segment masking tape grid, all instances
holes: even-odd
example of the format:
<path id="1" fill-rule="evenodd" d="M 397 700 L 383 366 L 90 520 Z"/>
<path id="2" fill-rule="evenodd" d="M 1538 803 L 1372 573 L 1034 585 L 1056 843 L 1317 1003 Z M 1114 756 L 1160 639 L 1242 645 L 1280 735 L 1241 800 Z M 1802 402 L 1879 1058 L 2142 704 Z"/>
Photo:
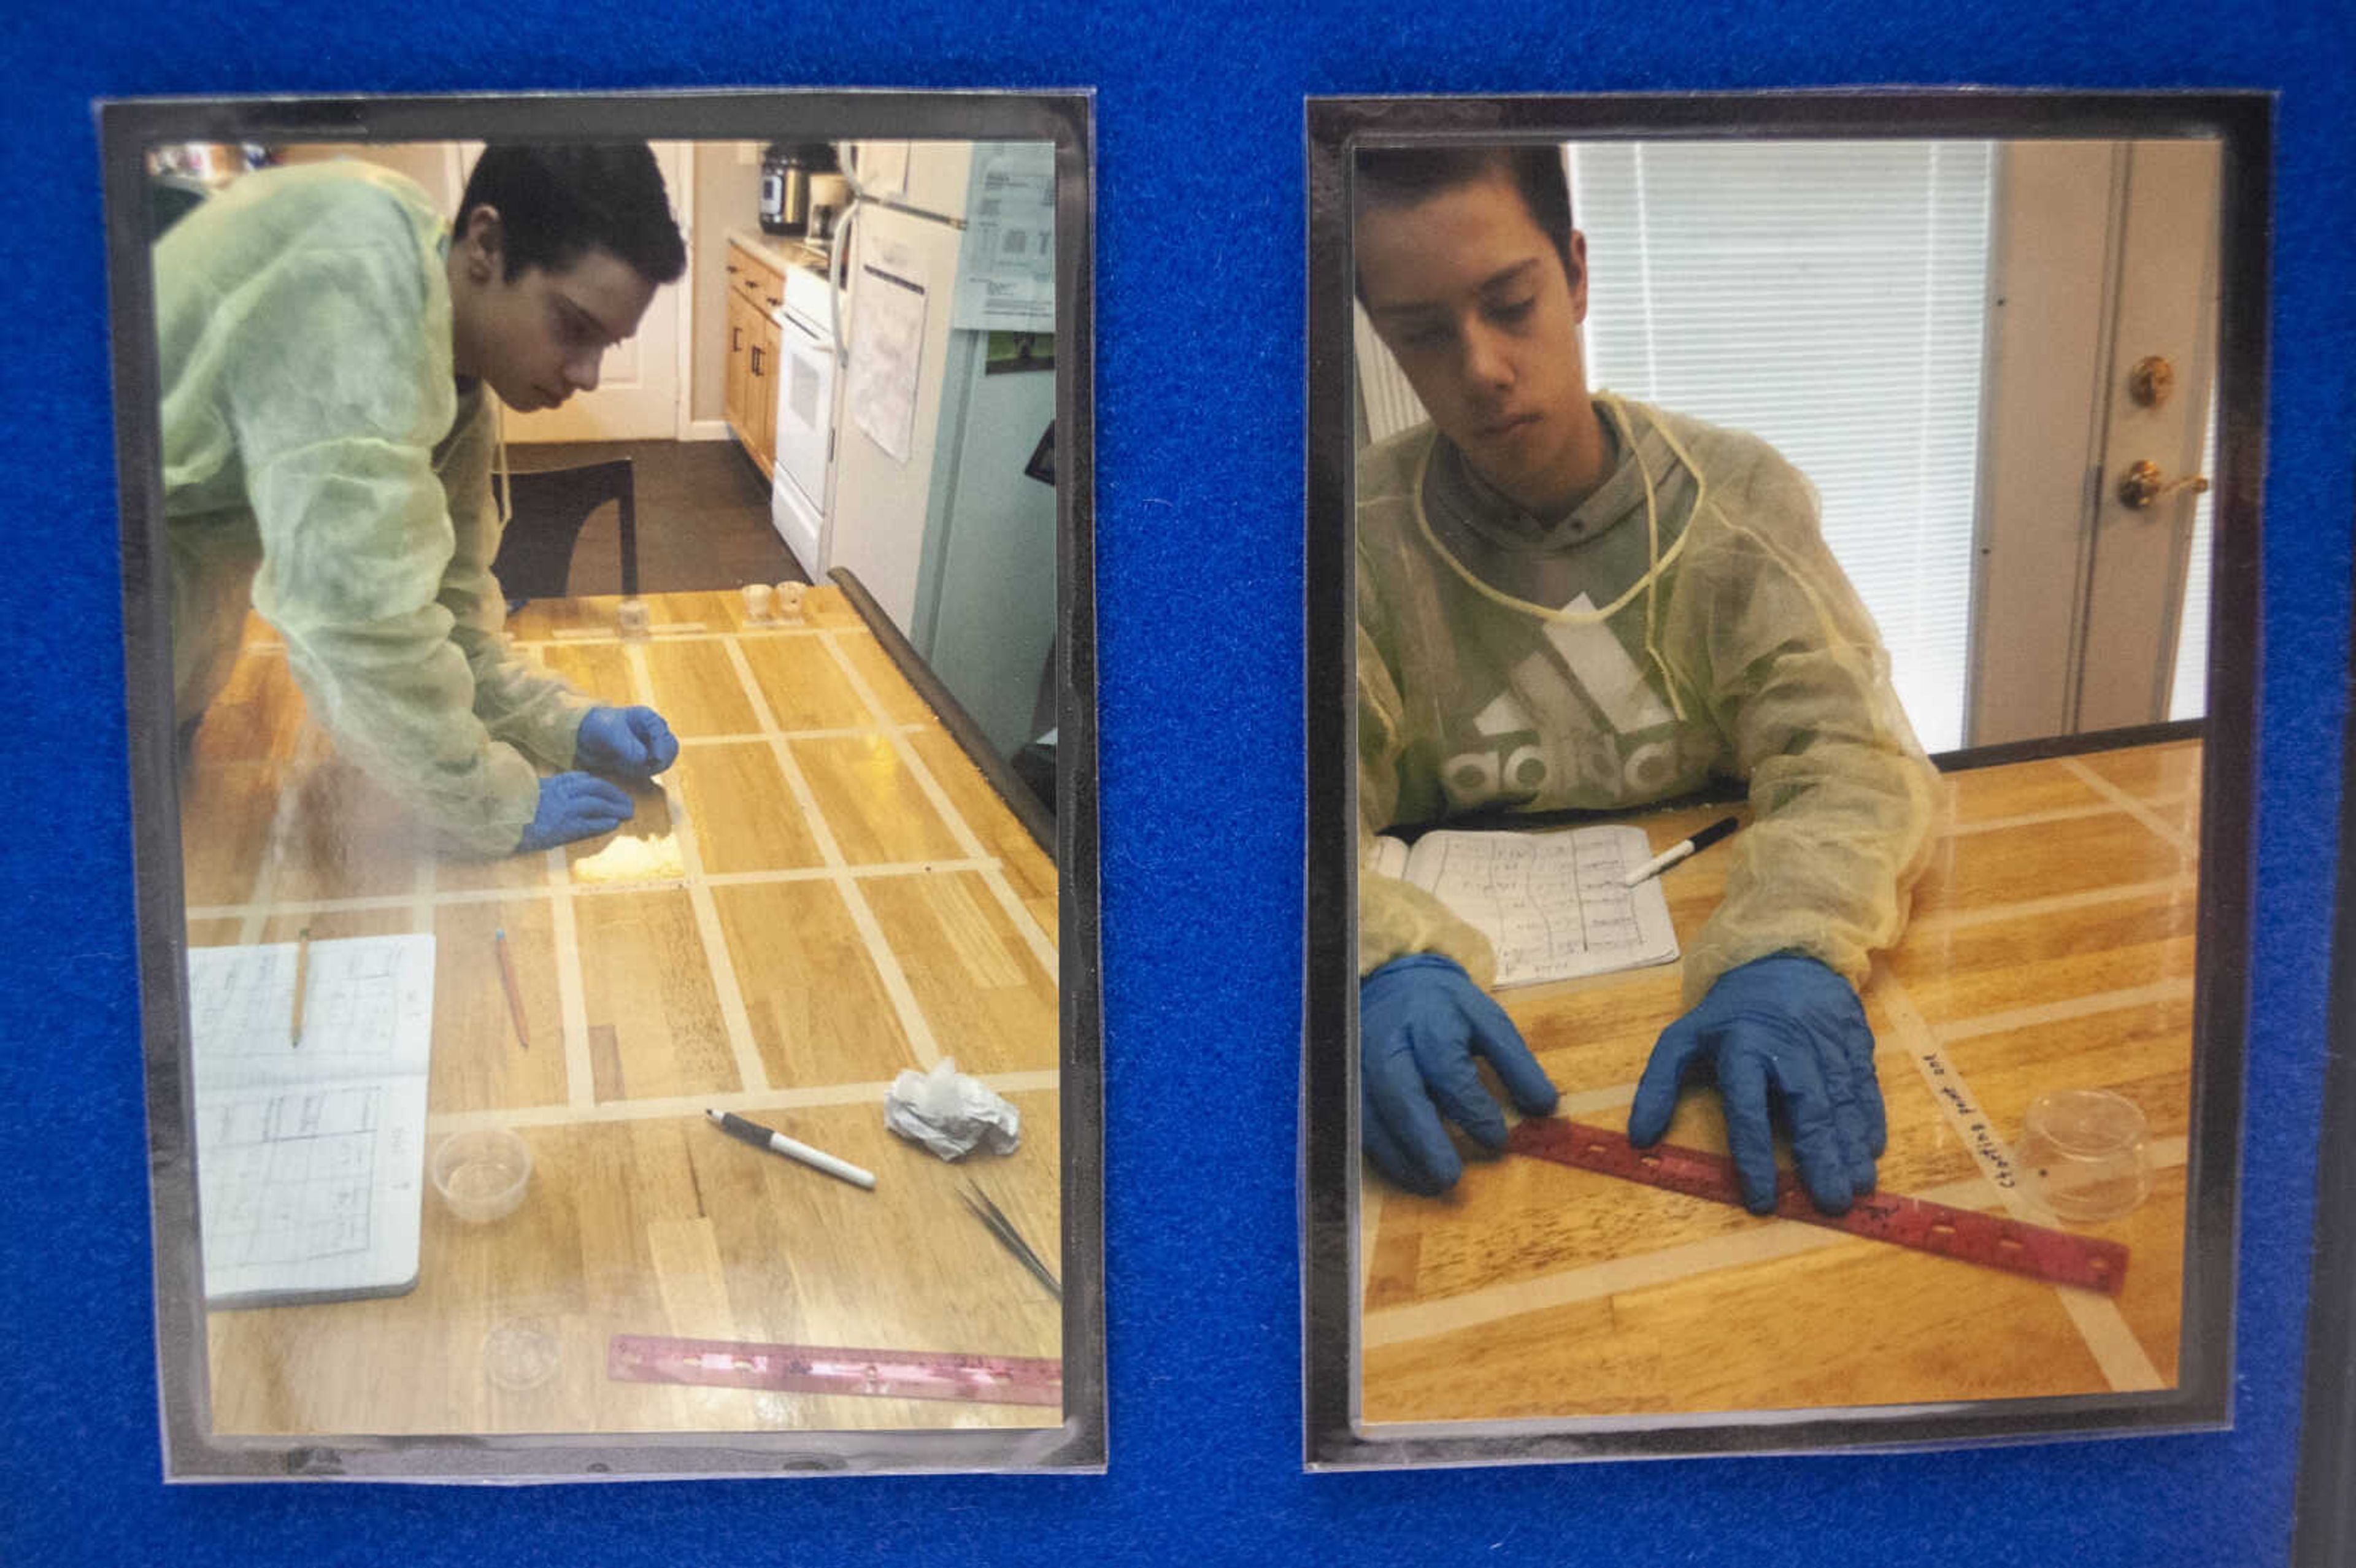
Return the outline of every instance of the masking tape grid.
<path id="1" fill-rule="evenodd" d="M 943 1060 L 943 1054 L 895 955 L 892 952 L 876 918 L 856 883 L 847 879 L 838 884 L 855 925 L 866 944 L 912 1051 L 921 1067 L 928 1071 Z"/>
<path id="2" fill-rule="evenodd" d="M 594 1104 L 594 1087 L 589 1047 L 585 993 L 567 859 L 562 846 L 546 850 L 548 894 L 551 901 L 552 944 L 557 980 L 566 1077 L 567 1104 L 577 1111 Z"/>
<path id="3" fill-rule="evenodd" d="M 605 628 L 559 628 L 545 635 L 516 640 L 514 645 L 527 649 L 560 645 L 573 646 L 655 642 L 678 643 L 718 641 L 730 638 L 774 639 L 814 635 L 820 628 L 806 624 L 740 625 L 714 629 L 701 621 L 649 625 L 646 638 L 624 637 L 616 631 Z"/>
<path id="4" fill-rule="evenodd" d="M 593 645 L 620 643 L 626 645 L 642 645 L 658 637 L 672 640 L 706 630 L 703 622 L 667 623 L 659 627 L 649 624 L 644 635 L 621 636 L 615 629 L 604 627 L 571 627 L 555 629 L 545 637 L 519 643 L 518 646 L 544 646 L 553 642 Z"/>
<path id="5" fill-rule="evenodd" d="M 740 1083 L 748 1093 L 768 1088 L 766 1067 L 753 1036 L 742 992 L 712 889 L 704 878 L 698 837 L 686 808 L 683 792 L 666 778 L 660 784 L 685 878 L 687 893 Z M 624 658 L 635 702 L 655 707 L 653 679 L 643 645 L 626 645 Z"/>
<path id="6" fill-rule="evenodd" d="M 848 867 L 825 816 L 795 757 L 788 736 L 780 730 L 756 677 L 737 641 L 731 637 L 723 642 L 727 656 L 762 731 L 762 740 L 766 743 L 808 827 L 828 878 L 841 883 Z"/>
<path id="7" fill-rule="evenodd" d="M 1699 1274 L 1791 1256 L 1858 1240 L 1839 1232 L 1780 1220 L 1769 1225 L 1678 1245 L 1636 1258 L 1620 1259 L 1462 1293 L 1440 1300 L 1365 1311 L 1361 1316 L 1361 1347 L 1370 1349 L 1441 1336 L 1486 1324 L 1654 1285 L 1671 1284 Z M 1919 1191 L 1912 1196 L 1951 1207 L 1986 1210 L 1994 1200 L 1995 1190 L 1984 1177 L 1976 1176 Z M 2156 1142 L 2151 1150 L 2156 1169 L 2181 1166 L 2185 1156 L 2182 1139 Z M 2062 1291 L 2062 1296 L 2085 1296 L 2083 1292 Z"/>
<path id="8" fill-rule="evenodd" d="M 682 749 L 721 745 L 741 745 L 765 741 L 780 735 L 791 740 L 863 739 L 892 731 L 919 731 L 925 727 L 917 722 L 895 725 L 853 726 L 678 737 Z"/>
<path id="9" fill-rule="evenodd" d="M 1872 980 L 1874 994 L 1939 1108 L 2008 1214 L 2029 1223 L 2048 1223 L 2051 1217 L 2027 1198 L 2012 1154 L 1940 1045 L 1943 1039 L 1959 1038 L 1952 1029 L 1934 1029 L 1923 1018 L 1901 982 L 1878 960 Z M 2053 1293 L 2114 1392 L 2147 1391 L 2167 1386 L 2113 1299 L 2055 1285 Z M 2021 1011 L 2069 1017 L 2065 1009 L 2099 1010 L 2095 1006 L 2073 1004 Z M 1968 1032 L 1984 1033 L 1982 1019 Z M 2099 1004 L 2104 998 L 2086 998 L 2086 1004 Z"/>
<path id="10" fill-rule="evenodd" d="M 760 741 L 771 748 L 825 864 L 817 868 L 720 873 L 704 870 L 682 790 L 665 782 L 662 786 L 681 857 L 682 877 L 573 885 L 564 848 L 547 850 L 545 875 L 538 884 L 442 891 L 432 860 L 421 861 L 412 888 L 405 894 L 273 902 L 298 791 L 280 794 L 262 865 L 244 903 L 188 908 L 187 919 L 239 919 L 241 943 L 254 943 L 274 915 L 401 910 L 430 932 L 433 911 L 443 906 L 548 899 L 568 1079 L 566 1105 L 480 1112 L 481 1125 L 551 1123 L 680 1113 L 663 1101 L 596 1104 L 589 1055 L 586 998 L 573 899 L 686 889 L 710 965 L 747 1104 L 783 1104 L 766 1080 L 711 888 L 820 880 L 836 882 L 916 1057 L 927 1069 L 943 1058 L 938 1044 L 873 911 L 855 884 L 863 880 L 968 871 L 979 874 L 1051 980 L 1057 976 L 1056 950 L 907 738 L 927 726 L 889 719 L 874 690 L 841 648 L 833 628 L 812 625 L 707 632 L 697 623 L 666 635 L 672 640 L 721 643 L 759 724 L 756 734 L 683 738 L 682 747 Z M 868 738 L 883 734 L 964 852 L 961 858 L 851 866 L 843 856 L 789 744 L 790 741 Z M 742 650 L 740 637 L 819 637 L 875 723 L 788 731 L 779 726 Z M 584 630 L 558 633 L 565 646 L 609 645 L 622 647 L 636 700 L 651 704 L 652 679 L 643 640 Z M 986 1078 L 993 1086 L 1056 1087 L 1057 1072 Z M 283 644 L 256 642 L 244 651 L 283 656 Z M 557 645 L 556 636 L 517 640 L 525 648 Z M 476 1113 L 434 1120 L 436 1127 L 458 1127 Z M 708 1097 L 695 1100 L 688 1111 L 724 1103 Z"/>
<path id="11" fill-rule="evenodd" d="M 1462 1294 L 1433 1301 L 1364 1313 L 1359 1329 L 1363 1351 L 1443 1335 L 1489 1323 L 1641 1288 L 1671 1284 L 1701 1274 L 1776 1259 L 1858 1239 L 1796 1222 L 1779 1221 L 1710 1239 Z"/>
<path id="12" fill-rule="evenodd" d="M 983 871 L 996 866 L 995 860 L 948 859 L 911 862 L 876 862 L 830 868 L 806 868 L 785 871 L 757 871 L 705 873 L 705 880 L 715 886 L 753 885 L 773 882 L 825 880 L 882 880 L 960 870 Z"/>
<path id="13" fill-rule="evenodd" d="M 982 846 L 904 737 L 894 735 L 894 751 L 966 855 L 970 857 L 983 854 Z M 877 726 L 895 730 L 875 692 L 842 648 L 838 632 L 822 633 L 822 645 Z"/>
<path id="14" fill-rule="evenodd" d="M 776 733 L 774 716 L 740 645 L 733 638 L 725 644 L 730 661 L 761 726 L 768 735 L 769 747 L 806 821 L 826 866 L 836 874 L 833 880 L 880 979 L 913 1054 L 927 1071 L 942 1060 L 942 1054 L 906 978 L 855 878 L 848 875 L 845 859 L 787 739 Z"/>
<path id="15" fill-rule="evenodd" d="M 948 859 L 914 862 L 881 862 L 847 866 L 701 873 L 701 880 L 713 887 L 835 880 L 845 877 L 862 880 L 885 880 L 954 871 L 987 873 L 999 864 L 993 859 Z M 420 901 L 416 894 L 391 894 L 339 899 L 190 906 L 185 912 L 188 921 L 245 919 L 260 909 L 265 915 L 406 910 Z M 533 900 L 550 896 L 545 881 L 499 888 L 435 891 L 427 901 L 434 907 Z M 684 877 L 661 877 L 646 880 L 573 883 L 569 890 L 578 899 L 678 890 L 685 885 Z"/>
<path id="16" fill-rule="evenodd" d="M 2152 805 L 2100 774 L 2076 757 L 2061 758 L 2065 769 L 2112 801 L 2186 857 L 2197 856 L 2198 848 L 2192 837 L 2153 810 Z M 2186 795 L 2169 797 L 2179 805 L 2191 798 Z"/>
<path id="17" fill-rule="evenodd" d="M 890 735 L 894 752 L 969 858 L 985 854 L 982 845 L 904 732 L 894 728 Z M 1057 952 L 1001 873 L 984 876 L 985 884 L 1050 980 L 1060 984 Z M 876 724 L 890 726 L 890 718 L 874 690 L 847 655 L 838 632 L 824 633 L 823 645 Z"/>
<path id="18" fill-rule="evenodd" d="M 625 637 L 614 629 L 600 627 L 558 628 L 545 635 L 509 639 L 509 645 L 519 649 L 543 649 L 553 646 L 644 645 L 648 642 L 712 642 L 733 637 L 765 639 L 804 637 L 820 635 L 828 628 L 811 624 L 778 624 L 768 625 L 744 625 L 715 631 L 701 621 L 649 624 L 646 637 Z M 285 645 L 274 640 L 258 640 L 243 644 L 239 652 L 283 657 Z"/>
<path id="19" fill-rule="evenodd" d="M 2144 986 L 2095 993 L 2060 1001 L 1996 1013 L 1977 1015 L 1929 1028 L 1932 1038 L 1944 1045 L 1987 1035 L 2068 1021 L 2106 1013 L 2192 1000 L 2195 982 L 2186 977 L 2154 982 Z M 1902 997 L 1893 980 L 1887 982 Z"/>
<path id="20" fill-rule="evenodd" d="M 2123 808 L 2116 801 L 2107 799 L 2102 803 L 2056 808 L 1948 824 L 1943 830 L 1943 837 L 1962 837 L 2000 831 L 2087 819 L 2114 815 Z M 2150 805 L 2184 805 L 2187 797 L 2179 793 L 2155 799 Z"/>
<path id="21" fill-rule="evenodd" d="M 434 856 L 420 856 L 408 905 L 411 927 L 413 932 L 430 934 L 434 932 L 434 915 L 437 880 L 437 861 Z"/>
<path id="22" fill-rule="evenodd" d="M 2112 902 L 2197 892 L 2198 878 L 2190 874 L 1965 910 L 1933 910 L 1917 912 L 1908 923 L 1909 934 L 1933 930 L 1952 931 L 2000 923 L 2073 912 Z"/>
<path id="23" fill-rule="evenodd" d="M 747 1114 L 766 1110 L 811 1110 L 864 1105 L 882 1106 L 890 1079 L 784 1088 L 773 1087 L 758 1093 L 723 1092 L 599 1103 L 585 1108 L 545 1104 L 434 1114 L 427 1119 L 428 1131 L 438 1134 L 493 1127 L 560 1127 L 636 1123 L 673 1118 L 701 1118 L 707 1108 Z M 978 1080 L 998 1094 L 1054 1093 L 1059 1089 L 1059 1072 L 1052 1069 L 980 1075 Z"/>
<path id="24" fill-rule="evenodd" d="M 1361 1179 L 1359 1349 L 1376 1349 L 1708 1272 L 1794 1255 L 1846 1240 L 1840 1233 L 1785 1221 L 1626 1259 L 1618 1259 L 1426 1303 L 1370 1311 L 1362 1306 L 1379 1215 L 1381 1187 Z M 2051 1223 L 2051 1217 L 2025 1199 L 2007 1148 L 1938 1043 L 1956 1035 L 1958 1025 L 1933 1030 L 1895 977 L 1877 964 L 1870 992 L 1886 1011 L 1894 1039 L 1883 1048 L 1905 1050 L 1982 1174 L 1912 1195 L 1953 1206 L 1984 1209 L 1996 1202 L 2029 1223 Z M 2055 1286 L 2055 1296 L 2110 1386 L 2119 1392 L 2167 1387 L 2114 1300 Z M 1573 1117 L 1627 1105 L 1636 1086 L 1627 1083 L 1562 1096 L 1557 1114 Z M 2187 1157 L 2184 1138 L 2156 1140 L 2149 1149 L 2156 1169 L 2181 1166 Z M 2056 1016 L 2103 1010 L 2140 991 L 2026 1011 Z M 1975 1021 L 1959 1027 L 1964 1033 L 1988 1032 Z M 1365 1213 L 1372 1194 L 1376 1215 Z"/>
<path id="25" fill-rule="evenodd" d="M 1001 863 L 992 860 L 981 873 L 983 882 L 1004 911 L 1052 984 L 1060 985 L 1058 950 L 1007 880 Z"/>
<path id="26" fill-rule="evenodd" d="M 284 858 L 285 843 L 299 806 L 300 790 L 284 788 L 274 804 L 272 820 L 266 834 L 264 852 L 252 885 L 240 925 L 238 944 L 251 946 L 260 942 L 273 910 L 271 901 L 275 892 L 278 874 Z M 299 753 L 315 731 L 307 716 L 299 723 L 293 745 Z"/>

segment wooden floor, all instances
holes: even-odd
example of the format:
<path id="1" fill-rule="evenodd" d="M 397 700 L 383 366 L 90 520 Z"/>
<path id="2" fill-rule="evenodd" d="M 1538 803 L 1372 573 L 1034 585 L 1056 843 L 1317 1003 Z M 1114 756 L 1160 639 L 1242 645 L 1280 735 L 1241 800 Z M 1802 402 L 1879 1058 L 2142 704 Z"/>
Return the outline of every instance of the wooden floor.
<path id="1" fill-rule="evenodd" d="M 974 1179 L 1055 1267 L 1060 1233 L 1055 870 L 908 687 L 836 590 L 823 589 L 798 624 L 746 624 L 735 593 L 650 595 L 654 635 L 618 640 L 613 600 L 534 602 L 510 625 L 530 649 L 595 697 L 655 704 L 682 740 L 681 757 L 620 833 L 547 852 L 476 862 L 434 855 L 393 804 L 328 752 L 258 621 L 231 687 L 207 717 L 182 782 L 187 927 L 195 945 L 427 931 L 436 939 L 429 1140 L 468 1127 L 509 1126 L 530 1143 L 535 1165 L 523 1208 L 492 1225 L 462 1225 L 427 1193 L 418 1288 L 395 1299 L 211 1313 L 210 1392 L 218 1434 L 386 1434 L 1055 1425 L 1055 1409 L 626 1383 L 605 1376 L 608 1338 L 626 1334 L 1056 1358 L 1062 1351 L 1059 1306 L 957 1200 L 958 1183 Z M 1006 1094 L 1023 1115 L 1020 1149 L 949 1166 L 884 1128 L 881 1096 L 894 1074 L 947 1058 Z M 727 1138 L 703 1118 L 707 1106 L 736 1110 L 877 1173 L 869 1193 Z M 554 1374 L 527 1389 L 494 1381 L 485 1349 L 521 1333 L 559 1351 Z M 503 927 L 514 950 L 531 1044 L 515 1043 L 491 941 Z"/>
<path id="2" fill-rule="evenodd" d="M 2148 1118 L 2158 1178 L 2149 1200 L 2122 1221 L 2065 1227 L 2125 1242 L 2132 1255 L 2119 1298 L 2051 1285 L 1523 1157 L 1472 1161 L 1456 1192 L 1437 1200 L 1405 1195 L 1368 1170 L 1360 1187 L 1360 1417 L 1367 1425 L 1873 1405 L 2169 1388 L 2177 1377 L 2194 959 L 2200 747 L 2189 741 L 1950 774 L 1953 811 L 1901 945 L 1879 963 L 1864 994 L 1890 1128 L 1879 1189 L 2058 1224 L 2022 1197 L 2008 1161 L 2030 1099 L 2060 1087 L 2106 1087 L 2135 1100 Z M 1623 1128 L 1635 1082 L 1660 1029 L 1678 1013 L 1679 970 L 1670 966 L 1500 994 L 1563 1096 L 1559 1115 Z M 1680 938 L 1689 939 L 1721 897 L 1726 857 L 1702 854 L 1662 880 Z M 1714 1095 L 1689 1089 L 1667 1139 L 1716 1151 L 1726 1147 Z M 1718 813 L 1702 808 L 1644 820 L 1657 848 Z"/>
<path id="3" fill-rule="evenodd" d="M 737 589 L 746 583 L 806 580 L 806 574 L 776 531 L 770 517 L 770 482 L 734 440 L 701 442 L 662 441 L 518 444 L 508 448 L 509 465 L 517 472 L 567 467 L 627 457 L 633 462 L 641 592 L 648 593 Z M 619 593 L 618 508 L 609 505 L 589 519 L 576 545 L 569 592 L 577 597 Z"/>

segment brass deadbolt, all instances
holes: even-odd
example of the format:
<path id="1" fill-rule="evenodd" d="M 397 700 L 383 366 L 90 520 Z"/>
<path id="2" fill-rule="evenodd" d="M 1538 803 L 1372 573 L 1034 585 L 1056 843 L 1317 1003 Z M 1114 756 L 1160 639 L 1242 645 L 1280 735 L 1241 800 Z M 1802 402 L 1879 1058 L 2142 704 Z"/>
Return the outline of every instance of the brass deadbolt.
<path id="1" fill-rule="evenodd" d="M 2148 460 L 2138 460 L 2128 468 L 2119 484 L 2117 492 L 2120 501 L 2130 509 L 2146 510 L 2161 499 L 2186 489 L 2196 495 L 2206 492 L 2211 486 L 2206 476 L 2188 475 L 2172 480 L 2165 479 L 2160 469 Z"/>
<path id="2" fill-rule="evenodd" d="M 2133 401 L 2144 408 L 2156 409 L 2165 404 L 2173 391 L 2176 372 L 2170 361 L 2162 356 L 2148 356 L 2137 361 L 2128 372 L 2127 389 Z"/>

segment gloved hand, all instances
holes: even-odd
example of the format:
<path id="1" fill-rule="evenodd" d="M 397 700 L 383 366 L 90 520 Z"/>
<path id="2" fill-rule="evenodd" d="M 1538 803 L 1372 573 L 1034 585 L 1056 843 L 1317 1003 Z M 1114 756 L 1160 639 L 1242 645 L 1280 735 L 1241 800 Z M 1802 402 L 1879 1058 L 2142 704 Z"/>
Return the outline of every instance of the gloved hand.
<path id="1" fill-rule="evenodd" d="M 519 852 L 528 852 L 606 833 L 634 816 L 634 805 L 626 794 L 615 784 L 584 773 L 570 772 L 541 779 L 535 819 L 526 827 L 517 847 Z"/>
<path id="2" fill-rule="evenodd" d="M 580 768 L 637 779 L 648 778 L 668 769 L 677 758 L 679 745 L 661 716 L 649 707 L 614 708 L 609 706 L 594 708 L 583 718 L 576 739 L 575 763 Z"/>
<path id="3" fill-rule="evenodd" d="M 1720 1094 L 1729 1144 L 1744 1204 L 1756 1214 L 1771 1212 L 1775 1203 L 1776 1169 L 1770 1117 L 1770 1093 L 1782 1101 L 1802 1182 L 1819 1211 L 1838 1214 L 1876 1184 L 1874 1160 L 1886 1147 L 1885 1114 L 1873 1063 L 1873 1040 L 1858 995 L 1839 975 L 1814 958 L 1784 954 L 1754 960 L 1721 975 L 1699 1004 L 1663 1032 L 1640 1081 L 1627 1126 L 1631 1143 L 1645 1147 L 1658 1141 L 1669 1125 L 1681 1083 L 1689 1075 L 1713 1074 Z"/>
<path id="4" fill-rule="evenodd" d="M 1454 1185 L 1462 1165 L 1440 1122 L 1443 1113 L 1484 1147 L 1502 1150 L 1507 1135 L 1504 1115 L 1478 1078 L 1475 1053 L 1487 1059 L 1518 1108 L 1530 1115 L 1551 1112 L 1558 1094 L 1503 1009 L 1477 987 L 1458 964 L 1437 955 L 1419 954 L 1392 960 L 1362 980 L 1360 1000 L 1362 1135 L 1365 1151 L 1387 1178 L 1413 1192 L 1434 1196 Z"/>

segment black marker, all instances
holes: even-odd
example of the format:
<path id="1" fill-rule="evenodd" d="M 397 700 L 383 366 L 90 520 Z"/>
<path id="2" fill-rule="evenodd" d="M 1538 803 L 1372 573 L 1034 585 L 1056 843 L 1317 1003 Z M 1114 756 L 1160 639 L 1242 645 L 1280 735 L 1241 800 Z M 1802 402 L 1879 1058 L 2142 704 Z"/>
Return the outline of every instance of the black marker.
<path id="1" fill-rule="evenodd" d="M 1737 818 L 1730 816 L 1714 823 L 1659 854 L 1641 867 L 1626 874 L 1623 880 L 1623 888 L 1632 889 L 1732 833 L 1740 825 Z"/>
<path id="2" fill-rule="evenodd" d="M 857 1186 L 872 1189 L 875 1185 L 875 1177 L 869 1171 L 731 1113 L 707 1109 L 706 1115 L 725 1133 L 743 1141 L 803 1163 Z"/>

